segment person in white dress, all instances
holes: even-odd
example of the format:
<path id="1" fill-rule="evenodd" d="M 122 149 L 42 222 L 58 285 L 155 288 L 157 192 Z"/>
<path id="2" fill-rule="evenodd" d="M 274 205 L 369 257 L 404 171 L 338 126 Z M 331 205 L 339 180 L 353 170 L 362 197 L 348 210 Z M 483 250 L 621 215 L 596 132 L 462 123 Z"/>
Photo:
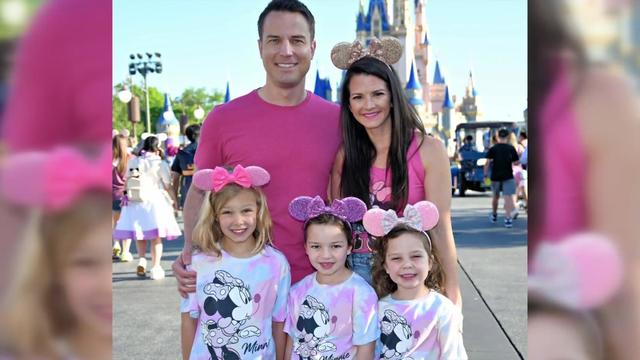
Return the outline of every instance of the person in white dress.
<path id="1" fill-rule="evenodd" d="M 162 238 L 173 240 L 180 236 L 181 232 L 174 215 L 172 206 L 173 200 L 169 191 L 171 184 L 170 170 L 168 164 L 164 161 L 158 138 L 154 136 L 150 136 L 145 139 L 140 156 L 129 161 L 127 168 L 125 187 L 125 202 L 113 235 L 114 239 L 135 239 L 139 257 L 139 261 L 136 273 L 140 276 L 146 276 L 147 263 L 146 258 L 147 241 L 151 241 L 151 262 L 150 277 L 155 280 L 164 278 L 165 273 L 160 264 L 163 249 Z"/>

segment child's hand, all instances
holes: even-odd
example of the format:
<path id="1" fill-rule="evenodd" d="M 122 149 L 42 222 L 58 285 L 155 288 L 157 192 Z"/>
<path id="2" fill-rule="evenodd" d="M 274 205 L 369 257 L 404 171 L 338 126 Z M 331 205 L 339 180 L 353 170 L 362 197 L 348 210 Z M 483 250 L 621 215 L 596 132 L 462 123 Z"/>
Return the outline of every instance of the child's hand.
<path id="1" fill-rule="evenodd" d="M 196 280 L 196 272 L 192 271 L 186 270 L 186 266 L 191 264 L 191 252 L 183 249 L 182 253 L 177 257 L 177 259 L 173 262 L 172 267 L 173 272 L 178 282 L 178 290 L 180 294 L 183 298 L 188 298 L 188 293 L 195 292 Z"/>

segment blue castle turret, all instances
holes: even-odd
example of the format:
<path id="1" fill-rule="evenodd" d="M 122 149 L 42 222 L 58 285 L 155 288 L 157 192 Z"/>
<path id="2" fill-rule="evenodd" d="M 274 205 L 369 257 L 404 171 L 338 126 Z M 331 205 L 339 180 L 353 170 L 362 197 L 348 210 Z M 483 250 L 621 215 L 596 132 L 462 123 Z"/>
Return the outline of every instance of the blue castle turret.
<path id="1" fill-rule="evenodd" d="M 436 61 L 434 76 L 433 80 L 433 84 L 445 84 L 445 82 L 440 70 L 439 63 L 440 62 Z"/>
<path id="2" fill-rule="evenodd" d="M 331 83 L 329 78 L 324 78 L 326 79 L 321 78 L 319 74 L 319 70 L 317 70 L 314 88 L 314 94 L 315 94 L 329 101 L 332 101 L 332 88 Z"/>
<path id="3" fill-rule="evenodd" d="M 173 111 L 170 99 L 168 93 L 165 93 L 163 110 L 158 119 L 156 123 L 156 132 L 161 133 L 167 133 L 170 127 L 179 126 L 179 122 L 176 117 Z"/>
<path id="4" fill-rule="evenodd" d="M 356 32 L 363 31 L 367 31 L 367 27 L 366 16 L 363 11 L 361 7 L 356 19 Z"/>
<path id="5" fill-rule="evenodd" d="M 385 0 L 370 0 L 369 5 L 368 11 L 365 20 L 365 30 L 370 33 L 372 29 L 372 17 L 377 9 L 380 15 L 381 21 L 380 25 L 383 32 L 389 31 L 390 27 L 388 21 L 388 17 L 386 9 Z"/>
<path id="6" fill-rule="evenodd" d="M 443 108 L 447 108 L 449 109 L 453 108 L 453 104 L 450 97 L 448 89 L 448 86 L 446 86 L 445 89 L 445 96 L 443 104 Z"/>
<path id="7" fill-rule="evenodd" d="M 420 84 L 416 79 L 415 71 L 413 62 L 412 62 L 409 81 L 407 83 L 405 89 L 410 103 L 415 106 L 418 105 L 425 105 L 422 97 L 422 88 Z"/>
<path id="8" fill-rule="evenodd" d="M 454 105 L 449 94 L 448 86 L 445 85 L 445 89 L 444 100 L 442 104 L 441 129 L 440 127 L 439 131 L 441 135 L 444 140 L 445 146 L 448 146 L 451 135 L 452 121 L 451 115 L 451 111 L 454 107 Z"/>
<path id="9" fill-rule="evenodd" d="M 229 81 L 227 81 L 226 88 L 225 96 L 224 99 L 224 103 L 226 103 L 230 101 L 231 100 L 230 96 Z"/>

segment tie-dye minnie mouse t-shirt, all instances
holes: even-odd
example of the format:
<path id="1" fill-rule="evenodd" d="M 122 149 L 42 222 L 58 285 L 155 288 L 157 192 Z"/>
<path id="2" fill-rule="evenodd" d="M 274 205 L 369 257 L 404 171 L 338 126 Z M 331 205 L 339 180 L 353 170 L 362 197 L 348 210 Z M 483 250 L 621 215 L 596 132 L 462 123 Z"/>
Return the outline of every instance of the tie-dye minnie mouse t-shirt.
<path id="1" fill-rule="evenodd" d="M 223 251 L 219 258 L 198 253 L 192 257 L 192 269 L 197 271 L 196 292 L 190 294 L 188 299 L 182 299 L 181 312 L 199 320 L 190 356 L 190 360 L 229 359 L 272 359 L 276 357 L 274 341 L 272 335 L 272 321 L 284 323 L 286 316 L 286 301 L 290 286 L 290 269 L 284 255 L 268 245 L 261 253 L 249 258 L 236 258 Z"/>
<path id="2" fill-rule="evenodd" d="M 379 337 L 377 310 L 377 297 L 375 292 L 363 278 L 354 272 L 348 280 L 336 285 L 324 285 L 317 282 L 315 273 L 307 276 L 292 287 L 288 300 L 288 313 L 284 328 L 293 340 L 291 359 L 305 359 L 336 360 L 353 359 L 356 353 L 356 346 L 371 343 Z"/>
<path id="3" fill-rule="evenodd" d="M 392 360 L 442 360 L 467 360 L 467 355 L 463 345 L 462 330 L 462 316 L 459 309 L 446 297 L 434 291 L 430 291 L 425 297 L 415 300 L 394 300 L 390 295 L 381 299 L 378 308 L 381 333 L 376 349 L 377 359 Z"/>

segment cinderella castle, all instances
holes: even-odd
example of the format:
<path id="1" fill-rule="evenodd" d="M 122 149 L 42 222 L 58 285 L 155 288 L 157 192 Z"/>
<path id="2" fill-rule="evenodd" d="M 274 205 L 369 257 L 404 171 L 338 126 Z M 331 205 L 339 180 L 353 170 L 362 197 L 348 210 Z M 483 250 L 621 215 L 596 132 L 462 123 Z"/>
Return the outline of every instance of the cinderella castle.
<path id="1" fill-rule="evenodd" d="M 427 30 L 424 20 L 424 0 L 405 0 L 370 0 L 365 12 L 364 1 L 360 0 L 359 12 L 356 18 L 356 39 L 365 45 L 369 37 L 393 36 L 402 43 L 404 51 L 400 61 L 393 66 L 401 82 L 405 87 L 406 94 L 410 102 L 417 110 L 428 132 L 439 135 L 447 144 L 458 122 L 475 122 L 478 114 L 478 99 L 471 72 L 470 71 L 464 97 L 458 101 L 455 96 L 451 95 L 438 61 L 433 62 Z M 316 73 L 315 93 L 331 100 L 332 89 L 328 79 L 323 79 Z"/>

